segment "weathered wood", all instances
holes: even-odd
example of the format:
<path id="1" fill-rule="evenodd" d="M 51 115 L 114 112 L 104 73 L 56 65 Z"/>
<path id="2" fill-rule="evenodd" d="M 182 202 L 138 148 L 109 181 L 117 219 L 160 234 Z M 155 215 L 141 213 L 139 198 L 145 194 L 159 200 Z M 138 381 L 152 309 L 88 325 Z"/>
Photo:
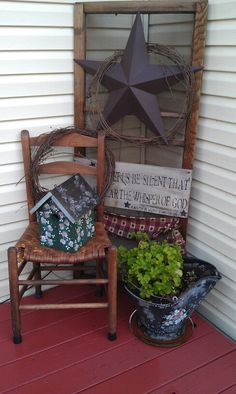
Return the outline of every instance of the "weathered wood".
<path id="1" fill-rule="evenodd" d="M 194 99 L 191 116 L 187 123 L 185 135 L 185 141 L 183 155 L 182 167 L 188 169 L 192 169 L 193 165 L 195 149 L 196 140 L 197 124 L 199 116 L 200 98 L 203 70 L 195 73 L 195 92 Z M 192 66 L 203 66 L 205 44 L 206 40 L 207 9 L 207 3 L 200 2 L 196 4 L 196 9 L 194 26 L 193 33 L 192 56 Z M 185 239 L 187 232 L 188 219 L 184 219 L 181 224 L 181 231 Z"/>
<path id="2" fill-rule="evenodd" d="M 72 265 L 63 266 L 59 265 L 53 266 L 55 265 L 49 265 L 43 266 L 39 269 L 42 271 L 51 271 L 49 270 L 58 271 L 74 271 L 91 270 L 95 270 L 96 266 L 94 265 L 89 265 L 85 264 L 87 265 L 76 265 L 70 266 Z"/>
<path id="3" fill-rule="evenodd" d="M 13 336 L 13 340 L 16 344 L 21 342 L 21 318 L 19 310 L 20 300 L 18 281 L 18 276 L 17 255 L 17 251 L 15 247 L 10 247 L 8 250 L 8 258 L 9 280 L 9 284 L 11 300 L 11 310 L 12 324 Z"/>
<path id="4" fill-rule="evenodd" d="M 178 118 L 184 119 L 186 115 L 182 113 L 167 111 L 163 112 L 161 112 L 161 116 L 165 118 L 176 118 L 180 119 Z M 99 111 L 90 107 L 88 107 L 84 109 L 84 112 L 89 113 L 98 113 Z"/>
<path id="5" fill-rule="evenodd" d="M 171 12 L 178 13 L 187 13 L 196 11 L 195 10 L 196 1 L 186 0 L 177 1 L 173 0 L 158 0 L 154 1 L 127 1 L 123 2 L 119 1 L 105 2 L 89 2 L 84 4 L 84 12 L 87 13 L 135 13 L 139 12 L 152 13 L 167 13 Z"/>
<path id="6" fill-rule="evenodd" d="M 190 196 L 191 182 L 191 171 L 177 168 L 171 168 L 137 164 L 117 162 L 113 183 L 106 195 L 105 204 L 112 207 L 162 214 L 170 216 L 183 217 L 187 217 Z"/>
<path id="7" fill-rule="evenodd" d="M 31 158 L 30 151 L 30 142 L 29 133 L 26 129 L 21 132 L 21 138 L 22 150 L 24 167 L 26 190 L 28 205 L 28 209 L 29 221 L 32 222 L 36 220 L 36 218 L 35 214 L 31 215 L 30 212 L 34 205 L 34 200 L 30 183 L 30 175 L 29 170 L 30 172 L 31 161 L 30 156 Z"/>
<path id="8" fill-rule="evenodd" d="M 108 338 L 112 340 L 116 338 L 117 317 L 117 266 L 116 268 L 117 262 L 117 251 L 116 247 L 112 246 L 112 247 L 108 249 L 108 277 L 109 281 L 108 290 L 109 315 L 109 325 Z"/>
<path id="9" fill-rule="evenodd" d="M 57 161 L 59 162 L 55 162 L 43 164 L 39 166 L 39 173 L 42 174 L 74 174 L 78 173 L 86 175 L 96 175 L 97 171 L 96 167 L 85 166 L 77 162 L 76 162 Z"/>
<path id="10" fill-rule="evenodd" d="M 106 284 L 108 283 L 108 279 L 82 279 L 62 280 L 61 279 L 53 280 L 48 279 L 48 280 L 42 279 L 44 280 L 20 280 L 18 281 L 19 285 L 34 285 L 32 286 L 39 285 L 67 285 L 86 284 Z"/>
<path id="11" fill-rule="evenodd" d="M 78 304 L 80 303 L 73 304 L 75 303 L 59 304 L 36 304 L 24 305 L 20 305 L 20 310 L 32 310 L 55 309 L 78 309 L 97 308 L 106 308 L 108 307 L 108 303 L 104 303 L 106 302 L 102 303 L 84 303 Z"/>
<path id="12" fill-rule="evenodd" d="M 19 293 L 20 300 L 22 298 L 24 294 L 28 287 L 28 285 L 24 284 L 26 285 L 23 285 Z M 27 278 L 27 280 L 31 280 L 34 276 L 37 270 L 37 267 L 33 267 L 32 271 L 30 273 Z"/>
<path id="13" fill-rule="evenodd" d="M 197 124 L 199 116 L 200 96 L 201 86 L 202 82 L 203 70 L 202 70 L 195 73 L 195 92 L 193 105 L 192 109 L 191 116 L 187 124 L 186 130 L 185 143 L 183 157 L 183 168 L 192 169 L 194 157 L 195 144 L 196 138 L 196 132 Z M 192 56 L 192 66 L 203 66 L 204 56 L 204 52 L 206 37 L 207 10 L 207 3 L 196 3 L 196 9 L 195 20 L 193 33 Z"/>
<path id="14" fill-rule="evenodd" d="M 84 69 L 74 62 L 74 122 L 75 126 L 83 128 L 84 126 L 84 111 L 83 113 L 84 107 Z M 74 12 L 74 59 L 85 59 L 85 22 L 84 5 L 81 3 L 75 5 Z"/>
<path id="15" fill-rule="evenodd" d="M 104 188 L 104 179 L 105 165 L 104 167 L 105 159 L 105 149 L 104 142 L 105 136 L 104 132 L 100 131 L 98 134 L 98 140 L 102 142 L 99 144 L 98 142 L 97 161 L 97 191 L 98 195 L 101 195 Z M 97 220 L 102 222 L 103 221 L 104 209 L 104 205 L 102 200 L 97 206 Z"/>
<path id="16" fill-rule="evenodd" d="M 57 140 L 54 144 L 54 146 L 78 147 L 83 147 L 85 146 L 89 148 L 90 147 L 97 147 L 97 138 L 86 136 L 76 133 L 71 133 L 69 134 L 64 136 Z M 35 146 L 37 146 L 44 142 L 48 137 L 48 134 L 44 134 L 46 135 L 41 135 L 40 138 L 36 137 L 34 137 L 30 138 L 30 145 Z"/>

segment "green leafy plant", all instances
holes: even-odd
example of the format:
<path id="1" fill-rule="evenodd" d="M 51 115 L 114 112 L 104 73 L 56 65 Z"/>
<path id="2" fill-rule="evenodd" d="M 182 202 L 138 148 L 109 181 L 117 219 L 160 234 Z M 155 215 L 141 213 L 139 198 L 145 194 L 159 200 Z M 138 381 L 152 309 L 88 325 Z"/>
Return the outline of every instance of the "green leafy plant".
<path id="1" fill-rule="evenodd" d="M 121 245 L 118 249 L 118 265 L 123 279 L 129 288 L 133 289 L 142 299 L 150 299 L 153 295 L 162 297 L 173 296 L 177 294 L 181 286 L 183 271 L 183 258 L 181 254 L 180 246 L 176 244 L 169 244 L 165 241 L 160 243 L 150 240 L 147 234 L 139 232 L 132 235 L 138 242 L 138 246 L 129 249 Z"/>

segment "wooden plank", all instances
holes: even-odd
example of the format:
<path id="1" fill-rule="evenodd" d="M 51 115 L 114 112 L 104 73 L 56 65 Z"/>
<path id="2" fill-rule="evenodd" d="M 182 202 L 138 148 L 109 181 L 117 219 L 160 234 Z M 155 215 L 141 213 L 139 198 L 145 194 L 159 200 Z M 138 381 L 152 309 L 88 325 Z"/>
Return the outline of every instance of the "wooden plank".
<path id="1" fill-rule="evenodd" d="M 57 162 L 47 163 L 39 166 L 39 173 L 42 174 L 73 174 L 80 173 L 86 175 L 96 175 L 98 170 L 94 167 L 86 166 L 79 164 L 81 163 L 58 161 L 60 162 Z"/>
<path id="2" fill-rule="evenodd" d="M 5 364 L 13 362 L 21 364 L 22 358 L 26 358 L 26 363 L 28 363 L 27 358 L 36 354 L 43 357 L 45 351 L 51 350 L 53 355 L 56 345 L 61 353 L 65 352 L 68 353 L 66 349 L 73 348 L 73 342 L 76 344 L 80 336 L 82 341 L 85 333 L 92 337 L 94 332 L 99 331 L 97 337 L 95 333 L 97 343 L 102 339 L 102 345 L 111 343 L 106 338 L 108 314 L 107 309 L 83 311 L 85 310 L 62 310 L 22 311 L 22 331 L 24 339 L 16 355 L 14 345 L 9 344 L 10 324 L 7 320 L 10 316 L 9 309 L 9 303 L 0 307 L 4 310 L 3 314 L 5 318 L 2 321 L 0 335 L 1 340 L 0 369 Z M 89 299 L 94 301 L 99 298 L 95 295 L 94 286 L 71 286 L 65 290 L 61 287 L 54 288 L 43 293 L 44 298 L 36 301 L 40 305 L 46 302 L 83 302 Z M 131 304 L 124 293 L 120 293 L 119 298 L 123 308 L 117 313 L 121 321 L 120 328 L 124 328 L 126 332 L 125 337 L 131 339 L 132 337 L 127 328 L 127 324 L 128 318 L 132 310 Z M 24 304 L 27 305 L 34 300 L 34 295 L 23 299 Z M 92 356 L 95 349 L 89 346 Z M 81 360 L 82 360 L 86 353 L 81 352 Z M 73 357 L 78 357 L 80 352 L 76 353 Z M 8 329 L 8 333 L 4 327 L 4 323 Z M 125 323 L 121 322 L 125 319 Z M 61 361 L 63 366 L 63 358 Z M 206 326 L 204 325 L 203 331 Z"/>
<path id="3" fill-rule="evenodd" d="M 89 387 L 82 393 L 89 394 L 98 394 L 111 392 L 117 394 L 124 392 L 131 392 L 135 387 L 135 393 L 140 394 L 154 392 L 169 394 L 176 391 L 161 391 L 166 383 L 183 375 L 187 374 L 205 364 L 214 361 L 235 349 L 235 344 L 218 333 L 214 332 L 178 348 L 173 351 L 168 351 L 158 356 L 158 352 L 155 359 L 149 360 L 145 359 L 144 363 L 131 369 L 110 378 L 92 386 L 93 380 L 91 379 Z M 193 385 L 194 389 L 194 393 L 203 393 L 207 381 L 198 381 L 199 391 L 195 391 L 195 385 Z M 231 366 L 229 374 L 232 382 L 234 378 Z M 186 392 L 182 386 L 180 392 Z M 82 392 L 78 388 L 76 393 Z M 223 381 L 221 373 L 219 378 Z"/>
<path id="4" fill-rule="evenodd" d="M 195 150 L 196 132 L 197 124 L 199 116 L 200 94 L 202 81 L 203 71 L 198 71 L 195 75 L 195 88 L 194 99 L 190 117 L 186 127 L 185 138 L 185 143 L 183 155 L 182 167 L 185 168 L 192 169 L 193 165 L 194 156 Z M 197 3 L 196 8 L 195 19 L 193 32 L 192 55 L 192 66 L 203 66 L 204 54 L 205 43 L 206 37 L 207 11 L 207 3 Z M 181 232 L 185 239 L 186 238 L 188 222 L 188 220 L 184 219 L 181 224 Z"/>
<path id="5" fill-rule="evenodd" d="M 78 363 L 47 376 L 47 379 L 43 378 L 24 387 L 27 394 L 31 391 L 35 389 L 37 384 L 44 389 L 47 384 L 48 389 L 52 388 L 59 390 L 61 394 L 68 392 L 68 383 L 65 378 L 65 376 L 69 377 L 71 392 L 78 393 L 82 392 L 89 393 L 111 393 L 119 394 L 122 392 L 133 392 L 134 387 L 137 394 L 142 394 L 153 388 L 166 382 L 173 377 L 180 376 L 184 372 L 189 372 L 201 364 L 204 357 L 205 362 L 213 360 L 233 349 L 234 346 L 231 341 L 214 343 L 222 335 L 218 333 L 212 332 L 210 334 L 192 341 L 185 346 L 180 347 L 174 350 L 153 347 L 145 345 L 139 341 L 131 341 L 107 352 L 89 359 L 80 364 L 80 376 L 76 377 L 76 368 L 78 368 Z M 19 393 L 23 393 L 22 388 L 18 387 Z M 212 341 L 209 340 L 212 335 Z"/>
<path id="6" fill-rule="evenodd" d="M 185 217 L 187 216 L 191 184 L 191 171 L 181 169 L 165 167 L 152 166 L 136 164 L 117 162 L 115 173 L 112 185 L 106 195 L 105 202 L 107 206 L 147 212 L 158 213 L 170 216 Z"/>
<path id="7" fill-rule="evenodd" d="M 49 344 L 44 351 L 29 354 L 29 347 L 22 343 L 24 350 L 18 349 L 19 354 L 22 358 L 10 364 L 0 367 L 1 371 L 1 377 L 0 387 L 1 391 L 10 390 L 21 392 L 30 385 L 42 378 L 47 376 L 51 377 L 54 373 L 55 369 L 63 371 L 66 364 L 72 366 L 76 363 L 82 367 L 84 360 L 88 360 L 94 356 L 101 354 L 122 345 L 126 346 L 129 342 L 133 343 L 133 339 L 132 334 L 127 332 L 127 328 L 123 318 L 120 322 L 119 338 L 119 345 L 114 341 L 112 342 L 107 340 L 106 335 L 107 325 L 106 327 L 107 314 L 102 311 L 98 311 L 93 313 L 81 314 L 79 319 L 78 317 L 59 324 L 58 329 L 55 326 L 47 329 L 42 329 L 42 334 L 46 335 L 50 334 L 50 338 L 55 335 L 55 331 L 61 331 L 58 337 L 65 338 L 63 342 L 52 341 L 53 346 L 44 335 L 44 341 Z M 19 369 L 19 373 L 15 373 L 11 380 L 9 378 L 10 370 Z M 39 340 L 42 349 L 43 341 L 38 334 L 36 335 Z M 50 387 L 50 393 L 56 393 L 53 387 Z M 67 390 L 70 390 L 70 383 L 67 381 Z M 32 348 L 34 348 L 34 342 L 30 340 Z M 45 362 L 45 355 L 47 355 L 47 362 Z M 75 375 L 79 377 L 80 373 Z M 35 388 L 35 394 L 38 388 Z M 70 332 L 71 337 L 67 334 Z M 35 346 L 40 349 L 37 345 Z"/>
<path id="8" fill-rule="evenodd" d="M 19 357 L 19 361 L 14 365 L 18 372 L 14 377 L 14 390 L 10 389 L 14 392 L 29 394 L 36 391 L 38 386 L 44 391 L 47 385 L 47 390 L 55 393 L 59 391 L 62 394 L 70 392 L 78 392 L 87 388 L 92 389 L 95 384 L 99 383 L 105 379 L 121 373 L 131 373 L 134 366 L 142 369 L 143 362 L 152 364 L 155 359 L 159 362 L 165 354 L 169 354 L 169 358 L 173 357 L 173 349 L 166 349 L 147 346 L 140 341 L 136 340 L 127 327 L 127 320 L 119 320 L 119 336 L 117 341 L 109 342 L 104 334 L 107 328 L 106 326 L 101 327 L 100 318 L 96 326 L 98 329 L 80 337 L 80 333 L 85 331 L 91 323 L 87 323 L 85 319 L 81 319 L 81 323 L 76 325 L 71 324 L 70 331 L 74 330 L 74 334 L 72 334 L 72 339 L 47 349 L 47 363 L 45 363 L 45 352 L 32 352 L 31 356 L 24 359 Z M 199 333 L 196 339 L 187 346 L 200 341 L 200 337 L 208 332 L 208 334 L 212 333 L 211 328 L 199 318 Z M 2 371 L 3 381 L 1 378 L 0 389 L 2 383 L 4 390 L 9 386 L 8 371 L 12 370 L 12 366 L 6 365 Z M 57 335 L 53 332 L 54 337 L 60 336 L 60 330 L 58 326 Z M 194 360 L 193 354 L 190 346 L 190 356 Z M 99 318 L 98 312 L 93 318 L 96 323 L 96 317 Z M 196 362 L 192 361 L 192 364 L 199 363 L 199 358 Z M 80 373 L 74 373 L 79 367 Z M 208 358 L 211 356 L 211 345 Z M 35 379 L 27 379 L 29 375 Z M 77 327 L 78 333 L 75 332 Z M 22 346 L 26 343 L 22 342 Z M 204 349 L 203 354 L 206 354 Z M 193 347 L 196 349 L 197 345 Z M 218 349 L 214 352 L 217 353 Z"/>
<path id="9" fill-rule="evenodd" d="M 186 131 L 185 142 L 185 147 L 183 157 L 183 168 L 191 169 L 193 165 L 195 144 L 196 134 L 196 128 L 198 120 L 199 114 L 200 93 L 203 71 L 198 71 L 200 72 L 195 73 L 195 91 L 194 100 L 191 117 L 187 125 Z M 205 43 L 205 39 L 207 18 L 207 5 L 203 3 L 197 3 L 196 7 L 195 22 L 193 35 L 192 54 L 192 66 L 199 66 L 203 65 Z"/>
<path id="10" fill-rule="evenodd" d="M 60 302 L 73 302 L 81 300 L 82 301 L 91 297 L 92 299 L 94 292 L 92 286 L 84 286 L 80 287 L 76 286 L 65 287 L 57 286 L 57 287 L 46 290 L 43 293 L 43 298 L 37 300 L 37 303 L 40 304 L 47 302 L 53 303 Z M 71 311 L 71 316 L 69 311 L 55 311 L 52 315 L 52 313 L 46 311 L 42 311 L 39 313 L 36 311 L 22 311 L 22 316 L 24 316 L 22 323 L 25 335 L 33 331 L 48 325 L 57 324 L 57 320 L 62 321 L 69 317 L 73 318 L 75 314 L 81 313 L 81 311 Z M 4 331 L 4 325 L 6 321 L 10 320 L 10 303 L 5 304 L 1 305 L 1 309 L 0 322 L 1 326 L 0 335 L 0 341 L 8 340 L 9 336 L 9 331 Z M 25 306 L 35 300 L 34 296 L 28 296 L 22 301 Z M 7 323 L 7 327 L 10 327 L 10 323 L 11 322 Z M 7 332 L 6 336 L 2 335 Z"/>
<path id="11" fill-rule="evenodd" d="M 236 390 L 236 384 L 218 393 L 219 394 L 235 394 Z"/>
<path id="12" fill-rule="evenodd" d="M 194 387 L 194 394 L 202 394 L 203 392 L 210 393 L 218 393 L 226 387 L 231 384 L 236 383 L 235 369 L 236 361 L 236 350 L 235 350 L 221 357 L 216 360 L 209 363 L 205 366 L 198 368 L 197 370 L 185 375 L 182 377 L 167 384 L 148 393 L 149 394 L 168 394 L 173 392 L 177 393 L 183 391 L 189 394 Z M 210 375 L 213 378 L 209 379 Z"/>
<path id="13" fill-rule="evenodd" d="M 136 2 L 129 1 L 121 2 L 117 1 L 109 2 L 89 2 L 84 4 L 84 13 L 113 13 L 114 11 L 118 13 L 133 13 L 140 12 L 144 13 L 158 12 L 174 12 L 178 13 L 191 12 L 195 11 L 196 1 L 182 0 L 177 2 L 173 0 L 169 0 L 163 1 L 164 0 L 159 0 L 154 2 L 150 1 L 141 2 L 135 1 Z"/>
<path id="14" fill-rule="evenodd" d="M 85 94 L 84 89 L 84 69 L 74 62 L 74 122 L 75 126 L 83 128 L 84 126 L 84 117 L 83 113 L 84 107 L 84 98 Z M 85 23 L 84 6 L 81 2 L 80 4 L 75 4 L 74 13 L 74 59 L 85 59 Z"/>
<path id="15" fill-rule="evenodd" d="M 95 138 L 79 134 L 80 133 L 71 132 L 71 133 L 62 137 L 55 142 L 54 146 L 59 146 L 72 147 L 76 146 L 77 147 L 97 147 L 97 139 Z M 48 135 L 40 135 L 40 137 L 34 137 L 30 139 L 31 146 L 32 145 L 38 145 L 40 144 L 48 138 Z"/>
<path id="16" fill-rule="evenodd" d="M 53 304 L 39 305 L 35 304 L 27 305 L 22 305 L 20 306 L 20 310 L 40 310 L 69 309 L 85 309 L 104 308 L 108 308 L 108 303 L 103 303 L 93 302 L 95 303 L 90 303 L 66 304 Z"/>
<path id="17" fill-rule="evenodd" d="M 183 390 L 187 393 L 191 393 L 194 388 L 194 393 L 198 393 L 201 394 L 204 389 L 206 393 L 218 393 L 226 387 L 232 384 L 236 383 L 235 371 L 236 355 L 236 350 L 235 350 L 222 357 L 214 361 L 209 363 L 205 366 L 199 368 L 195 371 L 188 374 L 179 379 L 175 380 L 159 389 L 158 388 L 153 391 L 149 392 L 149 394 L 153 393 L 158 394 L 170 393 L 175 392 L 180 392 Z M 203 388 L 200 382 L 204 382 L 204 386 Z M 209 380 L 209 376 L 215 377 Z"/>

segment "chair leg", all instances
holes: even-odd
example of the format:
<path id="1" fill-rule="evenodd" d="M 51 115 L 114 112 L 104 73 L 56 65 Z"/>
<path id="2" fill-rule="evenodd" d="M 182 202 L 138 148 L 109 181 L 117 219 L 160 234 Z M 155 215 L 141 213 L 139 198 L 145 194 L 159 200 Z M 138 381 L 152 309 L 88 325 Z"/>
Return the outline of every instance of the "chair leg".
<path id="1" fill-rule="evenodd" d="M 116 333 L 117 323 L 117 251 L 116 247 L 113 246 L 108 249 L 107 257 L 108 271 L 108 292 L 109 314 L 109 324 L 108 339 L 111 340 L 115 340 L 117 337 Z"/>
<path id="2" fill-rule="evenodd" d="M 8 250 L 8 256 L 9 278 L 9 282 L 11 301 L 11 312 L 12 320 L 13 340 L 14 344 L 18 344 L 22 342 L 21 331 L 20 311 L 19 307 L 20 301 L 19 289 L 18 280 L 18 272 L 17 255 L 17 251 L 15 247 L 10 247 Z"/>
<path id="3" fill-rule="evenodd" d="M 41 280 L 41 276 L 40 263 L 33 263 L 35 264 L 35 268 L 37 269 L 35 274 L 34 277 L 35 280 Z M 38 299 L 43 297 L 43 293 L 41 289 L 41 285 L 37 285 L 36 287 L 35 285 L 35 298 L 39 298 Z"/>

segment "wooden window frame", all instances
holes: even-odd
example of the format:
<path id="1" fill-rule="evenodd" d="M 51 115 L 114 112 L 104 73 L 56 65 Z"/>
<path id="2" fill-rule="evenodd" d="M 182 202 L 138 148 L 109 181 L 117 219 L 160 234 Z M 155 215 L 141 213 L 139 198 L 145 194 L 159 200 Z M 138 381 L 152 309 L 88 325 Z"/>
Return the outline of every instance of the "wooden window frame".
<path id="1" fill-rule="evenodd" d="M 200 2 L 188 0 L 158 0 L 154 1 L 96 2 L 76 3 L 74 10 L 74 57 L 78 59 L 85 58 L 86 49 L 85 45 L 86 39 L 86 14 L 109 14 L 120 13 L 127 14 L 134 13 L 165 14 L 169 13 L 184 14 L 194 14 L 194 19 L 192 41 L 192 45 L 191 62 L 192 66 L 203 66 L 205 44 L 206 38 L 207 11 L 208 1 L 206 0 Z M 197 125 L 199 114 L 200 98 L 203 70 L 195 74 L 195 92 L 191 115 L 187 122 L 183 150 L 182 168 L 188 169 L 192 169 L 193 165 L 195 148 Z M 85 99 L 84 82 L 84 72 L 82 68 L 75 65 L 74 70 L 74 104 L 75 126 L 80 127 L 84 127 L 84 103 Z M 182 219 L 182 234 L 186 237 L 187 219 Z"/>

